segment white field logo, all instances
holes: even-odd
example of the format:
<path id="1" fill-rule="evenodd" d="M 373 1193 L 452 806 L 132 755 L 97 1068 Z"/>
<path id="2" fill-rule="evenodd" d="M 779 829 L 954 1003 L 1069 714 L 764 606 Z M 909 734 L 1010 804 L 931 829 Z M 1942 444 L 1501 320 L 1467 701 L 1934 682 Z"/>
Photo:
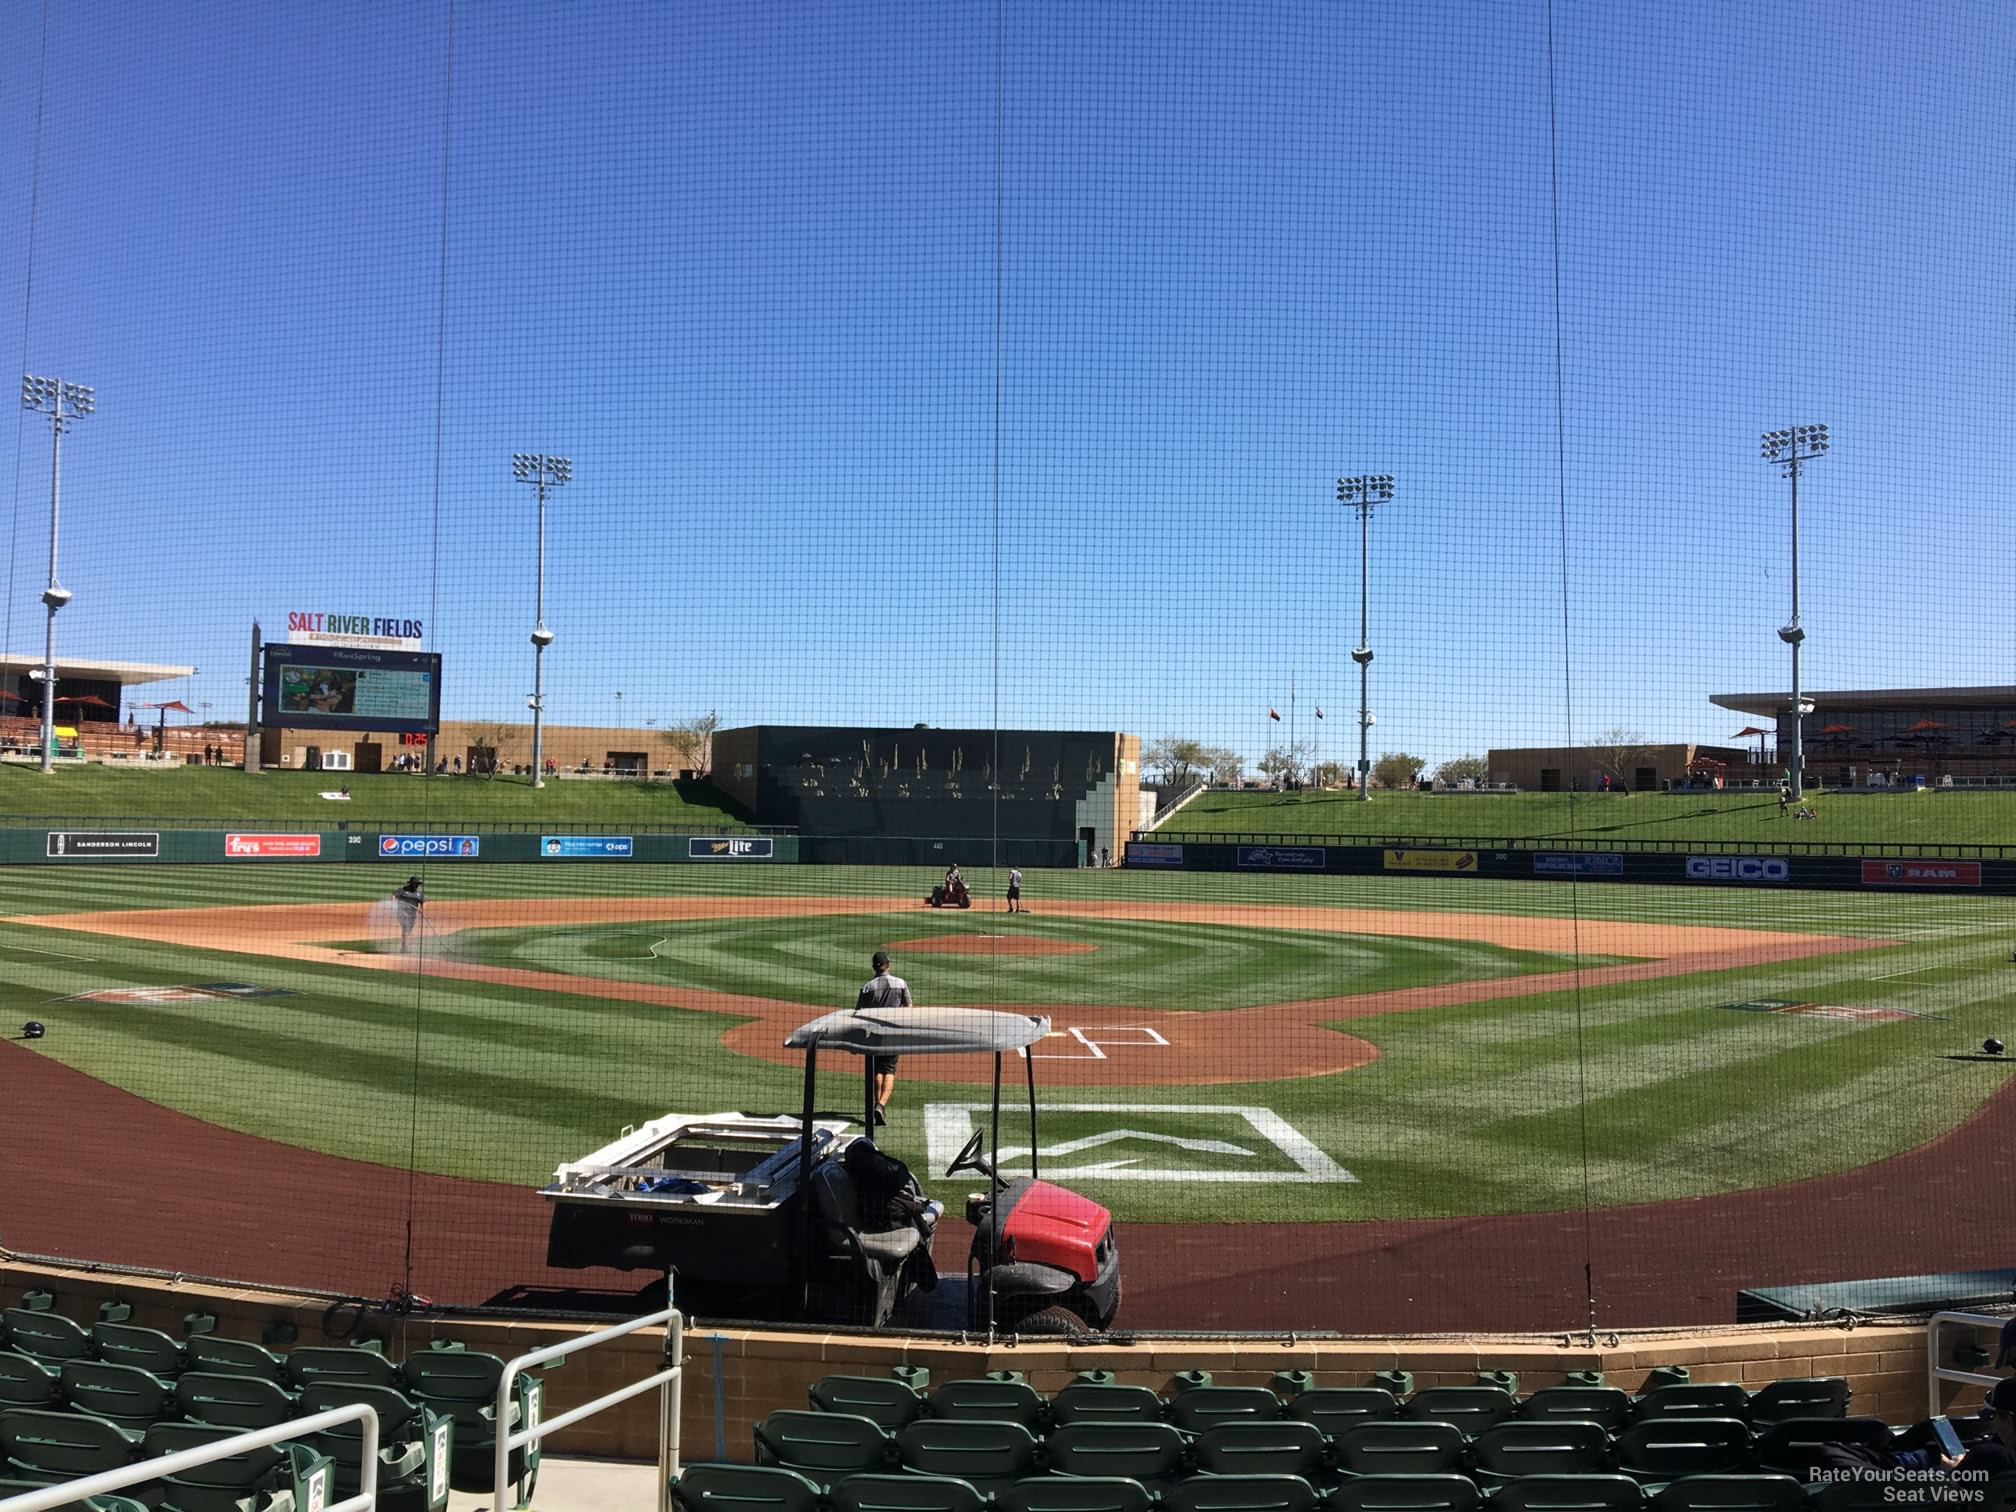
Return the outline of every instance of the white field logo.
<path id="1" fill-rule="evenodd" d="M 1353 1183 L 1358 1179 L 1272 1110 L 1260 1107 L 1177 1104 L 1103 1104 L 1065 1103 L 1045 1106 L 1052 1129 L 1063 1123 L 1071 1133 L 1041 1142 L 1040 1174 L 1062 1180 L 1100 1178 L 1135 1181 L 1280 1183 L 1287 1182 Z M 926 1128 L 930 1165 L 942 1171 L 976 1127 L 987 1124 L 988 1103 L 936 1103 L 926 1106 Z M 1027 1171 L 1031 1163 L 1030 1147 L 1003 1142 L 997 1162 L 1004 1177 Z M 1088 1123 L 1100 1125 L 1089 1132 L 1076 1133 Z"/>

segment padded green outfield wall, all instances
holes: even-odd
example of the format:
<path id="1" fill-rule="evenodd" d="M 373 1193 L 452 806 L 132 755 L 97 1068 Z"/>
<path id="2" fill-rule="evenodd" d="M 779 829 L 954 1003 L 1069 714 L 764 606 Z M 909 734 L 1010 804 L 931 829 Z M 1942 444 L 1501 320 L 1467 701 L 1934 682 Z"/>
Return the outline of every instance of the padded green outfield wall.
<path id="1" fill-rule="evenodd" d="M 0 864 L 213 864 L 221 862 L 466 862 L 570 864 L 624 862 L 648 864 L 797 862 L 800 853 L 796 836 L 656 834 L 549 834 L 466 831 L 245 830 L 144 828 L 37 828 L 0 829 Z"/>

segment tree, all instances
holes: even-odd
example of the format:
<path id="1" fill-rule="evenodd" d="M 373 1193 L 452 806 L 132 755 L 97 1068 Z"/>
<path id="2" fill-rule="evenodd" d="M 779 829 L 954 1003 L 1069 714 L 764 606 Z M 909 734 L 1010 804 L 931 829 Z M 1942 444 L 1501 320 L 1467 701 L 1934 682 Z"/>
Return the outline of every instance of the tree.
<path id="1" fill-rule="evenodd" d="M 482 771 L 494 780 L 504 765 L 503 754 L 506 745 L 517 735 L 519 727 L 505 722 L 493 721 L 478 724 L 470 731 L 471 747 L 468 769 L 472 772 Z"/>
<path id="2" fill-rule="evenodd" d="M 1341 761 L 1332 760 L 1317 763 L 1311 773 L 1312 783 L 1319 789 L 1347 788 L 1353 785 L 1350 769 Z"/>
<path id="3" fill-rule="evenodd" d="M 1143 763 L 1160 772 L 1160 785 L 1181 788 L 1198 779 L 1209 765 L 1207 748 L 1197 740 L 1179 737 L 1164 737 L 1151 743 L 1143 752 Z"/>
<path id="4" fill-rule="evenodd" d="M 1609 776 L 1613 789 L 1628 792 L 1634 785 L 1638 768 L 1655 764 L 1655 753 L 1641 732 L 1622 726 L 1613 726 L 1598 737 L 1590 748 L 1599 772 Z"/>
<path id="5" fill-rule="evenodd" d="M 663 731 L 663 738 L 672 751 L 680 768 L 705 773 L 711 766 L 711 741 L 721 722 L 718 712 L 711 711 L 706 715 L 675 722 Z"/>
<path id="6" fill-rule="evenodd" d="M 1426 764 L 1424 759 L 1402 753 L 1383 753 L 1373 766 L 1371 774 L 1373 785 L 1383 789 L 1413 788 Z"/>
<path id="7" fill-rule="evenodd" d="M 1259 761 L 1258 766 L 1262 774 L 1283 785 L 1295 780 L 1302 770 L 1308 751 L 1303 743 L 1295 742 L 1270 749 Z"/>
<path id="8" fill-rule="evenodd" d="M 1434 770 L 1433 779 L 1438 786 L 1453 787 L 1460 785 L 1466 779 L 1481 786 L 1486 781 L 1488 773 L 1485 758 L 1475 755 L 1467 755 L 1445 761 Z"/>
<path id="9" fill-rule="evenodd" d="M 1221 786 L 1231 786 L 1243 778 L 1245 763 L 1243 754 L 1228 748 L 1206 748 L 1203 764 L 1208 770 L 1211 782 Z"/>

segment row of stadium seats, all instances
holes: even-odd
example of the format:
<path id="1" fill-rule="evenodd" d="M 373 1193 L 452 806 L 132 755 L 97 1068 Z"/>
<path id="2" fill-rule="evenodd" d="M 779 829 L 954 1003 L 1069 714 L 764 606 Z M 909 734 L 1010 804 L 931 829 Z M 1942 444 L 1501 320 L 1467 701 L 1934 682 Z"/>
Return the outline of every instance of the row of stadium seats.
<path id="1" fill-rule="evenodd" d="M 678 1512 L 1870 1512 L 1897 1506 L 1894 1483 L 1843 1481 L 1816 1488 L 1779 1473 L 1688 1476 L 1654 1488 L 1621 1474 L 1538 1475 L 1490 1488 L 1458 1473 L 1378 1474 L 1350 1479 L 1324 1491 L 1300 1477 L 1284 1474 L 1194 1475 L 1158 1489 L 1128 1477 L 1039 1474 L 987 1490 L 967 1480 L 945 1475 L 869 1472 L 844 1477 L 826 1486 L 786 1467 L 710 1464 L 691 1467 L 671 1488 Z M 2016 1512 L 2016 1477 L 2006 1477 L 1970 1490 L 1969 1505 L 1981 1512 Z"/>
<path id="2" fill-rule="evenodd" d="M 0 1473 L 0 1497 L 36 1489 L 229 1439 L 241 1430 L 181 1422 L 157 1423 L 138 1435 L 90 1416 L 32 1409 L 0 1410 L 0 1454 L 5 1456 L 4 1473 Z M 121 1511 L 152 1508 L 159 1512 L 296 1512 L 332 1503 L 341 1483 L 332 1458 L 310 1445 L 286 1444 L 238 1453 L 135 1488 L 135 1495 L 94 1499 L 92 1506 Z"/>
<path id="3" fill-rule="evenodd" d="M 1223 1422 L 1192 1435 L 1167 1422 L 1074 1422 L 1041 1437 L 1022 1423 L 995 1420 L 920 1418 L 891 1433 L 864 1416 L 788 1409 L 768 1415 L 753 1430 L 757 1463 L 790 1469 L 825 1489 L 854 1474 L 894 1472 L 955 1477 L 990 1493 L 1039 1473 L 1126 1478 L 1159 1493 L 1193 1476 L 1288 1475 L 1321 1489 L 1367 1475 L 1463 1474 L 1486 1488 L 1539 1475 L 1622 1474 L 1637 1483 L 1655 1486 L 1688 1476 L 1764 1472 L 1818 1480 L 1821 1445 L 1850 1443 L 1888 1451 L 1896 1443 L 1891 1429 L 1877 1418 L 1796 1418 L 1757 1429 L 1732 1418 L 1668 1417 L 1631 1423 L 1614 1435 L 1597 1423 L 1572 1419 L 1502 1421 L 1472 1438 L 1449 1422 L 1389 1420 L 1356 1423 L 1333 1438 L 1311 1423 L 1288 1419 Z"/>
<path id="4" fill-rule="evenodd" d="M 1677 1382 L 1657 1386 L 1639 1397 L 1600 1383 L 1548 1386 L 1522 1399 L 1501 1383 L 1429 1387 L 1403 1397 L 1385 1386 L 1319 1386 L 1300 1375 L 1282 1380 L 1286 1393 L 1260 1386 L 1219 1386 L 1195 1372 L 1167 1400 L 1146 1386 L 1123 1384 L 1089 1373 L 1046 1400 L 1013 1371 L 947 1382 L 927 1391 L 908 1378 L 828 1375 L 807 1390 L 813 1409 L 866 1417 L 892 1432 L 921 1419 L 1015 1422 L 1038 1434 L 1080 1422 L 1165 1422 L 1192 1434 L 1226 1422 L 1288 1420 L 1309 1423 L 1332 1437 L 1360 1423 L 1397 1420 L 1446 1422 L 1473 1437 L 1503 1422 L 1585 1421 L 1615 1432 L 1632 1423 L 1677 1416 L 1726 1418 L 1760 1427 L 1795 1418 L 1846 1417 L 1851 1393 L 1843 1378 L 1774 1381 L 1753 1394 L 1736 1384 Z"/>
<path id="5" fill-rule="evenodd" d="M 246 1341 L 219 1338 L 203 1330 L 208 1320 L 195 1317 L 185 1339 L 124 1322 L 122 1304 L 106 1304 L 99 1321 L 88 1326 L 55 1311 L 46 1292 L 0 1313 L 0 1408 L 65 1411 L 96 1417 L 131 1435 L 163 1422 L 181 1422 L 236 1431 L 275 1426 L 302 1415 L 344 1405 L 369 1404 L 379 1413 L 385 1444 L 399 1452 L 385 1455 L 380 1474 L 411 1485 L 452 1484 L 458 1490 L 490 1490 L 497 1430 L 495 1403 L 505 1364 L 499 1357 L 444 1340 L 395 1363 L 375 1344 L 298 1348 L 283 1354 Z M 514 1382 L 507 1433 L 539 1411 L 545 1384 L 538 1376 L 520 1375 Z M 354 1481 L 356 1455 L 347 1444 L 316 1443 L 335 1462 L 339 1486 Z M 536 1476 L 537 1451 L 527 1465 L 522 1454 L 513 1455 L 511 1476 Z"/>

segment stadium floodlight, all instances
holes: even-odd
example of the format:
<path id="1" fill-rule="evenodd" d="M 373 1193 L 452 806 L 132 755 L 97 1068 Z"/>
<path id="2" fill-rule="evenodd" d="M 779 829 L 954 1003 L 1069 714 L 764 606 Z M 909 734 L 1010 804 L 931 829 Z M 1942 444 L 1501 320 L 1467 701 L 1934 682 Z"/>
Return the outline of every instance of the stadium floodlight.
<path id="1" fill-rule="evenodd" d="M 1804 465 L 1826 453 L 1830 446 L 1829 426 L 1823 424 L 1793 426 L 1761 433 L 1760 452 L 1763 461 L 1778 467 L 1791 484 L 1791 619 L 1777 631 L 1778 638 L 1791 648 L 1791 743 L 1786 765 L 1786 783 L 1794 801 L 1803 796 L 1803 722 L 1813 706 L 1801 698 L 1801 649 L 1806 636 L 1800 617 L 1799 530 L 1798 481 Z"/>
<path id="2" fill-rule="evenodd" d="M 543 652 L 556 638 L 543 619 L 543 600 L 545 545 L 545 510 L 547 489 L 572 482 L 571 458 L 538 454 L 518 453 L 513 455 L 514 479 L 535 486 L 537 493 L 537 570 L 535 594 L 535 625 L 530 638 L 535 650 L 535 691 L 527 701 L 533 712 L 532 754 L 532 784 L 536 789 L 544 787 L 543 734 Z"/>
<path id="3" fill-rule="evenodd" d="M 1360 801 L 1369 801 L 1369 731 L 1373 722 L 1369 709 L 1369 665 L 1375 657 L 1369 642 L 1369 521 L 1375 504 L 1391 501 L 1394 493 L 1393 475 L 1362 475 L 1337 479 L 1337 501 L 1358 511 L 1361 527 L 1361 601 L 1360 636 L 1350 655 L 1360 670 L 1360 697 L 1359 714 L 1360 742 L 1358 794 Z"/>
<path id="4" fill-rule="evenodd" d="M 55 746 L 54 705 L 57 686 L 54 659 L 54 635 L 56 615 L 73 597 L 71 591 L 61 586 L 58 575 L 58 554 L 60 515 L 61 444 L 63 434 L 77 420 L 95 412 L 95 388 L 58 379 L 23 374 L 21 396 L 23 408 L 51 419 L 53 438 L 48 584 L 40 597 L 47 610 L 44 665 L 42 671 L 40 771 L 52 772 Z"/>

